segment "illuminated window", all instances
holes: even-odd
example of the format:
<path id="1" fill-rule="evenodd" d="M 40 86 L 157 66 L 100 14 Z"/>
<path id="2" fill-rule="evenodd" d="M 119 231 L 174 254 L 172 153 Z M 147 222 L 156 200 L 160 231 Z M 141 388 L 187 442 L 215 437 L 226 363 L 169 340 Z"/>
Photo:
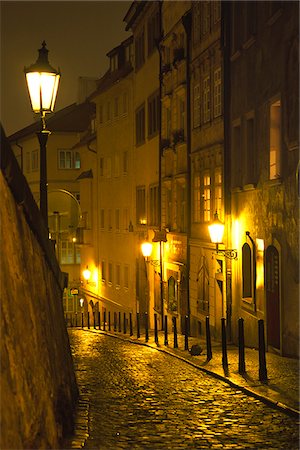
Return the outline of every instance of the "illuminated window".
<path id="1" fill-rule="evenodd" d="M 79 152 L 75 152 L 74 165 L 75 169 L 80 169 L 81 165 L 81 161 L 80 154 Z"/>
<path id="2" fill-rule="evenodd" d="M 59 149 L 58 152 L 58 165 L 59 169 L 79 169 L 81 166 L 80 152 L 72 152 L 71 150 Z"/>
<path id="3" fill-rule="evenodd" d="M 193 192 L 194 200 L 194 222 L 200 222 L 200 209 L 201 199 L 200 180 L 200 174 L 199 176 L 198 174 L 194 176 L 194 188 Z"/>
<path id="4" fill-rule="evenodd" d="M 194 128 L 199 127 L 200 125 L 200 85 L 198 84 L 194 86 L 194 91 L 193 108 L 193 112 Z"/>
<path id="5" fill-rule="evenodd" d="M 145 188 L 146 187 L 142 186 L 141 187 L 137 187 L 136 192 L 136 220 L 137 224 L 145 225 L 147 223 L 146 216 L 146 195 Z"/>
<path id="6" fill-rule="evenodd" d="M 60 244 L 61 250 L 61 256 L 60 260 L 61 264 L 74 264 L 75 262 L 74 242 L 70 242 L 67 240 L 61 240 L 61 246 Z"/>
<path id="7" fill-rule="evenodd" d="M 221 99 L 222 94 L 221 87 L 221 68 L 218 68 L 218 69 L 214 71 L 214 117 L 217 117 L 221 115 L 221 103 L 222 97 Z"/>
<path id="8" fill-rule="evenodd" d="M 270 107 L 270 146 L 269 157 L 270 161 L 269 170 L 269 175 L 270 179 L 278 179 L 281 175 L 281 127 L 281 102 L 282 101 L 278 100 L 272 103 Z"/>
<path id="9" fill-rule="evenodd" d="M 203 177 L 203 216 L 204 222 L 209 222 L 211 219 L 211 179 L 209 174 L 205 174 Z"/>
<path id="10" fill-rule="evenodd" d="M 203 79 L 203 119 L 204 123 L 206 123 L 210 121 L 210 76 L 208 76 Z"/>

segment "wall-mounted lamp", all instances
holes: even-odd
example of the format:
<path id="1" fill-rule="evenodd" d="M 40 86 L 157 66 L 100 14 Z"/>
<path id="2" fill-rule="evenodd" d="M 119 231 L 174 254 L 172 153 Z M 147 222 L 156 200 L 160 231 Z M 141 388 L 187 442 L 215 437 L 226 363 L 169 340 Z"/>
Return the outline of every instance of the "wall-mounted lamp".
<path id="1" fill-rule="evenodd" d="M 91 276 L 91 272 L 88 267 L 87 265 L 86 268 L 83 272 L 83 276 L 87 284 L 92 285 L 90 286 L 95 286 L 96 284 L 95 282 L 91 281 L 90 280 Z"/>
<path id="2" fill-rule="evenodd" d="M 84 304 L 84 299 L 82 298 L 80 298 L 79 302 L 80 300 L 80 307 L 82 308 Z"/>
<path id="3" fill-rule="evenodd" d="M 154 266 L 158 266 L 160 265 L 160 261 L 158 260 L 154 260 L 150 259 L 150 258 L 152 251 L 152 244 L 149 242 L 143 242 L 141 245 L 141 250 L 147 264 L 148 263 L 149 263 Z"/>
<path id="4" fill-rule="evenodd" d="M 216 244 L 216 253 L 225 256 L 226 258 L 233 259 L 237 259 L 237 250 L 235 249 L 231 249 L 219 250 L 218 246 L 222 243 L 224 231 L 224 224 L 219 220 L 217 211 L 216 213 L 215 211 L 213 222 L 208 226 L 211 242 Z"/>

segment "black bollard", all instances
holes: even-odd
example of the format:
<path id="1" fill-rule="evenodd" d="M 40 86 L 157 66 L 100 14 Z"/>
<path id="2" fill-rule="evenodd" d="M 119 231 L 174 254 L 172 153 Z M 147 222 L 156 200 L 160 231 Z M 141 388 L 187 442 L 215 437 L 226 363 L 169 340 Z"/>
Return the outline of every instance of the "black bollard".
<path id="1" fill-rule="evenodd" d="M 177 330 L 177 328 L 176 317 L 174 317 L 172 318 L 173 324 L 174 340 L 173 348 L 174 346 L 174 348 L 178 348 Z"/>
<path id="2" fill-rule="evenodd" d="M 90 314 L 88 311 L 87 316 L 87 321 L 88 329 L 90 329 Z"/>
<path id="3" fill-rule="evenodd" d="M 157 315 L 155 312 L 154 317 L 154 328 L 155 338 L 155 342 L 158 346 L 158 328 L 157 319 Z"/>
<path id="4" fill-rule="evenodd" d="M 185 330 L 184 343 L 185 341 L 184 346 L 184 350 L 188 350 L 189 346 L 188 348 L 188 337 L 189 333 L 188 326 L 189 319 L 187 315 L 185 317 Z"/>
<path id="5" fill-rule="evenodd" d="M 265 347 L 264 325 L 264 322 L 261 318 L 259 321 L 258 319 L 258 330 L 259 350 L 259 380 L 262 382 L 268 382 L 267 373 Z"/>
<path id="6" fill-rule="evenodd" d="M 96 329 L 96 319 L 95 312 L 93 312 L 93 328 Z"/>
<path id="7" fill-rule="evenodd" d="M 244 320 L 245 319 L 241 318 L 238 321 L 238 341 L 239 353 L 239 357 L 238 370 L 239 374 L 245 374 L 246 370 L 245 365 L 245 354 L 244 335 Z"/>
<path id="8" fill-rule="evenodd" d="M 108 315 L 108 330 L 110 333 L 111 329 L 111 314 L 109 310 Z"/>
<path id="9" fill-rule="evenodd" d="M 104 311 L 103 314 L 103 331 L 106 331 L 106 311 Z"/>
<path id="10" fill-rule="evenodd" d="M 117 328 L 117 314 L 118 313 L 114 312 L 114 332 L 116 332 Z"/>
<path id="11" fill-rule="evenodd" d="M 121 312 L 119 312 L 118 316 L 119 314 L 119 316 L 118 331 L 121 332 Z"/>
<path id="12" fill-rule="evenodd" d="M 84 314 L 82 311 L 81 316 L 81 327 L 84 328 Z"/>
<path id="13" fill-rule="evenodd" d="M 211 338 L 210 331 L 209 316 L 207 316 L 206 319 L 206 341 L 207 357 L 207 361 L 210 361 L 212 358 L 212 351 Z"/>
<path id="14" fill-rule="evenodd" d="M 226 327 L 225 318 L 222 318 L 221 320 L 222 332 L 222 365 L 224 370 L 227 371 L 228 369 L 227 347 L 226 332 Z"/>
<path id="15" fill-rule="evenodd" d="M 139 313 L 136 313 L 136 317 L 137 331 L 137 338 L 140 338 L 140 324 Z"/>
<path id="16" fill-rule="evenodd" d="M 129 316 L 129 320 L 130 332 L 130 336 L 134 335 L 133 334 L 132 318 L 132 313 L 130 313 Z"/>
<path id="17" fill-rule="evenodd" d="M 148 314 L 146 311 L 144 316 L 145 320 L 145 342 L 148 342 L 149 338 L 149 332 L 148 325 L 149 327 L 148 320 Z"/>
<path id="18" fill-rule="evenodd" d="M 99 310 L 98 313 L 98 329 L 101 330 L 101 315 Z"/>
<path id="19" fill-rule="evenodd" d="M 164 320 L 164 345 L 167 346 L 168 346 L 168 319 L 167 315 L 165 315 Z"/>
<path id="20" fill-rule="evenodd" d="M 123 316 L 123 330 L 124 334 L 126 334 L 126 330 L 127 332 L 126 327 L 126 314 L 124 311 Z"/>

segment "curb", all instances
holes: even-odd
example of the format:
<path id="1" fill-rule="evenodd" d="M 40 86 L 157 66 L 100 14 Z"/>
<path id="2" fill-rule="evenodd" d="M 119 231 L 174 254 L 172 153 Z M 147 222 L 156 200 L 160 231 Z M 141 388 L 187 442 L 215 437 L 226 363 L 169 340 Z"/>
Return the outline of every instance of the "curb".
<path id="1" fill-rule="evenodd" d="M 171 351 L 166 348 L 161 347 L 152 345 L 146 342 L 141 342 L 126 336 L 118 335 L 107 331 L 92 329 L 83 329 L 83 331 L 93 332 L 91 333 L 97 332 L 97 334 L 104 334 L 104 335 L 135 344 L 144 346 L 160 351 L 183 361 L 207 374 L 212 376 L 228 384 L 232 387 L 236 389 L 240 390 L 247 395 L 251 396 L 269 406 L 279 410 L 291 416 L 300 419 L 300 411 L 297 410 L 279 401 L 276 401 L 262 394 L 260 394 L 254 390 L 248 387 L 242 386 L 226 377 L 219 374 L 206 368 L 202 367 L 186 358 Z"/>

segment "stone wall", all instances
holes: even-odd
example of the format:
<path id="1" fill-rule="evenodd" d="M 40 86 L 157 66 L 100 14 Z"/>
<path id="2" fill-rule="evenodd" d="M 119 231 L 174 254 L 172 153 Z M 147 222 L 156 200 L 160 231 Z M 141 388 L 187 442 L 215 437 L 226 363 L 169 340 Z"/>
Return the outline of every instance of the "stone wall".
<path id="1" fill-rule="evenodd" d="M 1 357 L 0 404 L 1 419 L 0 430 L 0 449 L 58 449 L 62 441 L 62 437 L 72 431 L 73 417 L 77 395 L 77 389 L 67 332 L 65 327 L 62 303 L 62 288 L 59 271 L 55 272 L 49 263 L 53 256 L 41 242 L 38 234 L 34 233 L 22 202 L 17 202 L 6 180 L 12 180 L 11 171 L 6 174 L 1 160 L 0 185 L 1 206 L 0 211 L 1 233 L 0 237 L 1 247 L 0 293 L 1 297 L 1 310 L 0 314 L 1 334 L 0 353 Z M 20 173 L 20 181 L 17 185 L 22 186 L 23 180 Z M 1 158 L 3 148 L 1 144 Z"/>

